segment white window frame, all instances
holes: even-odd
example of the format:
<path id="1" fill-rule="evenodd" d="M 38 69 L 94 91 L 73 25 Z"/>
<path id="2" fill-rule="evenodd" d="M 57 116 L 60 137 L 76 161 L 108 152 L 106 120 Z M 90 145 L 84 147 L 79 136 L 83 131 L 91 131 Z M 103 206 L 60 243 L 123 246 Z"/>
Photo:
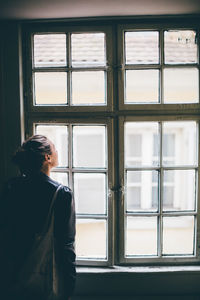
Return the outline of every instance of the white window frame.
<path id="1" fill-rule="evenodd" d="M 69 167 L 58 167 L 54 169 L 54 172 L 63 172 L 69 174 L 69 186 L 73 191 L 73 174 L 77 172 L 92 173 L 103 173 L 107 174 L 106 189 L 106 208 L 107 214 L 103 215 L 83 214 L 77 214 L 77 218 L 84 219 L 82 218 L 88 219 L 88 218 L 100 220 L 103 219 L 107 221 L 107 236 L 106 240 L 107 244 L 107 258 L 105 259 L 85 258 L 77 259 L 77 265 L 90 265 L 109 266 L 113 265 L 113 254 L 114 240 L 109 237 L 113 237 L 115 233 L 115 230 L 112 217 L 114 208 L 113 205 L 113 198 L 114 194 L 112 190 L 114 178 L 112 170 L 113 170 L 113 146 L 112 139 L 107 138 L 113 135 L 113 124 L 112 120 L 102 118 L 97 120 L 92 118 L 88 119 L 69 119 L 71 118 L 55 120 L 49 119 L 34 118 L 29 120 L 29 132 L 27 131 L 28 137 L 36 133 L 36 125 L 42 125 L 61 126 L 63 125 L 68 126 L 68 138 L 69 144 L 68 161 Z M 107 129 L 106 132 L 107 154 L 107 166 L 104 168 L 78 168 L 72 166 L 72 126 L 75 125 L 88 126 L 92 126 L 105 125 Z"/>
<path id="2" fill-rule="evenodd" d="M 197 263 L 200 259 L 200 249 L 198 246 L 200 243 L 200 237 L 199 230 L 200 232 L 199 215 L 200 211 L 199 207 L 200 195 L 198 188 L 200 181 L 200 164 L 198 159 L 198 165 L 192 168 L 196 170 L 196 187 L 198 191 L 196 194 L 196 199 L 195 208 L 194 212 L 190 211 L 186 212 L 171 212 L 161 213 L 162 209 L 163 170 L 172 170 L 177 169 L 184 170 L 191 169 L 192 166 L 175 167 L 177 166 L 171 167 L 139 167 L 125 168 L 124 159 L 125 155 L 124 150 L 124 126 L 125 122 L 150 122 L 179 121 L 197 121 L 197 140 L 199 144 L 199 140 L 200 137 L 199 132 L 199 125 L 200 117 L 189 117 L 179 118 L 172 116 L 165 117 L 161 116 L 152 117 L 152 116 L 139 117 L 135 116 L 127 116 L 125 117 L 120 117 L 119 126 L 119 138 L 121 142 L 119 150 L 120 154 L 119 172 L 120 176 L 121 196 L 120 202 L 121 206 L 120 217 L 120 241 L 119 245 L 120 249 L 119 251 L 120 255 L 120 264 L 135 264 L 161 264 L 170 263 L 177 264 L 181 262 L 188 263 Z M 125 223 L 126 215 L 133 216 L 150 216 L 149 212 L 145 213 L 138 212 L 132 213 L 126 213 L 125 204 L 125 195 L 126 191 L 125 172 L 126 169 L 137 170 L 154 170 L 156 169 L 160 171 L 160 177 L 159 202 L 160 212 L 152 212 L 151 216 L 159 216 L 160 220 L 159 219 L 158 236 L 158 255 L 140 256 L 133 256 L 125 257 Z M 196 216 L 196 219 L 194 227 L 194 255 L 170 255 L 161 256 L 162 238 L 162 225 L 161 221 L 162 215 L 169 216 L 179 216 L 181 215 Z M 160 159 L 162 159 L 162 133 L 160 136 Z M 198 143 L 197 148 L 198 158 L 200 157 L 199 148 L 200 148 Z"/>
<path id="3" fill-rule="evenodd" d="M 123 125 L 125 120 L 143 121 L 194 120 L 200 121 L 200 103 L 188 104 L 124 104 L 124 49 L 123 45 L 124 37 L 124 31 L 131 30 L 145 31 L 152 30 L 161 32 L 159 42 L 162 47 L 164 42 L 163 37 L 164 30 L 177 29 L 183 30 L 186 29 L 196 30 L 198 34 L 198 46 L 200 29 L 198 28 L 194 20 L 189 20 L 185 19 L 180 27 L 180 22 L 172 19 L 158 20 L 157 24 L 148 20 L 129 20 L 129 24 L 125 21 L 121 20 L 104 21 L 102 26 L 96 25 L 98 23 L 93 21 L 81 22 L 69 22 L 35 24 L 31 23 L 24 27 L 23 33 L 24 45 L 24 51 L 23 49 L 25 63 L 24 72 L 24 92 L 25 120 L 26 138 L 34 133 L 33 128 L 34 124 L 66 124 L 70 123 L 75 124 L 107 124 L 108 128 L 108 154 L 109 158 L 108 185 L 108 217 L 109 221 L 108 230 L 109 235 L 108 244 L 108 261 L 92 260 L 83 260 L 76 262 L 81 265 L 96 265 L 101 266 L 149 264 L 159 265 L 172 263 L 175 264 L 195 264 L 200 262 L 200 249 L 197 245 L 200 245 L 200 210 L 197 206 L 197 218 L 198 228 L 196 236 L 196 257 L 170 257 L 160 258 L 156 257 L 152 258 L 147 257 L 127 258 L 124 257 L 124 161 L 124 151 L 123 147 L 124 135 Z M 32 38 L 33 34 L 42 33 L 64 33 L 75 33 L 88 32 L 105 32 L 106 37 L 107 64 L 105 70 L 107 73 L 107 105 L 95 106 L 33 106 L 32 70 Z M 162 69 L 164 60 L 163 53 L 160 48 L 161 63 L 153 67 L 157 69 Z M 199 145 L 198 148 L 198 170 L 199 170 L 200 160 Z M 198 54 L 198 63 L 193 65 L 200 70 Z M 200 177 L 198 172 L 198 178 L 197 189 L 200 185 Z M 73 70 L 69 67 L 64 69 L 69 72 Z M 200 203 L 200 194 L 198 190 L 198 203 Z M 161 99 L 163 99 L 163 92 L 161 87 Z M 198 133 L 198 141 L 200 141 L 199 132 Z M 162 75 L 160 79 L 162 83 Z M 152 67 L 149 65 L 145 67 Z"/>
<path id="4" fill-rule="evenodd" d="M 144 24 L 140 25 L 120 24 L 118 27 L 118 48 L 119 52 L 118 59 L 118 80 L 119 86 L 118 90 L 119 98 L 119 110 L 128 110 L 126 111 L 134 110 L 135 112 L 143 110 L 145 105 L 145 114 L 158 112 L 162 110 L 169 113 L 173 113 L 178 106 L 183 111 L 187 112 L 189 110 L 195 114 L 195 110 L 199 110 L 199 103 L 175 104 L 168 104 L 163 102 L 164 98 L 163 79 L 163 68 L 179 68 L 196 67 L 199 71 L 199 48 L 198 51 L 198 59 L 197 63 L 181 64 L 164 64 L 164 31 L 169 30 L 196 30 L 198 38 L 198 46 L 199 44 L 199 28 L 194 25 L 184 25 L 180 26 L 180 24 L 176 26 L 175 24 L 157 25 L 145 26 Z M 124 91 L 125 74 L 125 70 L 144 69 L 151 69 L 160 70 L 159 78 L 160 84 L 161 82 L 159 92 L 160 103 L 150 104 L 139 104 L 135 103 L 131 104 L 125 104 L 124 99 L 125 89 Z M 160 60 L 158 64 L 126 65 L 125 64 L 124 35 L 126 31 L 155 31 L 159 32 L 159 52 Z M 200 96 L 200 87 L 199 89 L 199 98 Z"/>
<path id="5" fill-rule="evenodd" d="M 28 88 L 26 90 L 25 96 L 27 99 L 25 103 L 27 107 L 26 108 L 30 113 L 53 112 L 67 113 L 74 112 L 78 113 L 98 111 L 99 112 L 105 112 L 113 110 L 113 74 L 112 70 L 113 62 L 112 49 L 113 45 L 112 40 L 111 28 L 103 26 L 85 26 L 79 27 L 73 26 L 62 26 L 60 29 L 55 26 L 49 26 L 48 29 L 44 26 L 35 26 L 34 30 L 27 29 L 25 34 L 27 42 L 29 48 L 27 53 L 29 64 L 27 64 L 27 68 L 26 84 Z M 71 95 L 71 75 L 72 71 L 88 71 L 91 70 L 100 70 L 106 73 L 105 87 L 106 99 L 106 105 L 72 105 L 74 106 L 68 104 L 64 105 L 34 105 L 34 87 L 33 78 L 32 74 L 39 71 L 45 71 L 49 72 L 54 71 L 65 71 L 68 73 L 67 82 L 67 97 L 68 103 L 70 103 Z M 71 62 L 71 42 L 70 38 L 71 34 L 76 33 L 82 33 L 80 32 L 89 33 L 105 33 L 106 60 L 106 65 L 101 67 L 100 66 L 92 67 L 72 67 Z M 66 34 L 66 52 L 67 60 L 66 58 L 67 66 L 65 67 L 34 67 L 33 62 L 33 38 L 34 34 Z"/>

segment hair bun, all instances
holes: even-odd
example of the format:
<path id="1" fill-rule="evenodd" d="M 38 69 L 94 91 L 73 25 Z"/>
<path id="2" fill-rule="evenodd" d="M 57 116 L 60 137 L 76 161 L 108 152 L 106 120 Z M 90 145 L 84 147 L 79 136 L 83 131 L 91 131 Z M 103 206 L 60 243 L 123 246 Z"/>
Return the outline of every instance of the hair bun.
<path id="1" fill-rule="evenodd" d="M 25 141 L 12 157 L 12 162 L 16 164 L 19 168 L 21 172 L 22 173 L 27 175 L 28 174 L 38 172 L 40 171 L 45 158 L 45 154 L 51 154 L 51 148 L 50 144 L 48 140 L 45 136 L 39 135 L 34 135 Z"/>

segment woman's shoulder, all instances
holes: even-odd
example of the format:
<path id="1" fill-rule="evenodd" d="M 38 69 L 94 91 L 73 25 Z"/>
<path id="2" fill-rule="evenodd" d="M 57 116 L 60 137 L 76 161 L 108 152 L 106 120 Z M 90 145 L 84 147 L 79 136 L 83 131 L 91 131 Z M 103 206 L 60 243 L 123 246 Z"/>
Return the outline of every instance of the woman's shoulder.
<path id="1" fill-rule="evenodd" d="M 55 208 L 56 208 L 56 215 L 62 215 L 63 212 L 64 214 L 67 208 L 68 213 L 72 211 L 73 207 L 75 206 L 74 201 L 74 199 L 72 191 L 69 187 L 62 184 L 59 184 L 59 190 L 57 196 Z"/>
<path id="2" fill-rule="evenodd" d="M 44 178 L 48 184 L 48 185 L 52 186 L 51 187 L 54 191 L 54 192 L 59 188 L 58 194 L 58 198 L 66 198 L 71 197 L 72 193 L 72 190 L 67 186 L 55 180 L 50 177 L 46 176 L 46 178 Z"/>
<path id="3" fill-rule="evenodd" d="M 71 197 L 72 195 L 72 191 L 69 187 L 62 184 L 59 184 L 61 193 L 64 197 Z"/>
<path id="4" fill-rule="evenodd" d="M 48 177 L 46 178 L 49 184 L 53 186 L 54 186 L 55 190 L 58 188 L 59 188 L 61 194 L 62 193 L 71 193 L 72 191 L 69 187 L 55 180 L 50 177 Z"/>

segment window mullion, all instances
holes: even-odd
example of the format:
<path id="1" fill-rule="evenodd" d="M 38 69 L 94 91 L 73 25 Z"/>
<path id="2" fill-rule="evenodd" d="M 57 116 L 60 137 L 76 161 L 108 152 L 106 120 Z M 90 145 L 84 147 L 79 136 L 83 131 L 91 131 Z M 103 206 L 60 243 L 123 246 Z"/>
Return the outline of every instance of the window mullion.
<path id="1" fill-rule="evenodd" d="M 164 62 L 164 31 L 162 30 L 160 30 L 159 35 L 159 44 L 160 58 L 160 62 L 159 62 L 161 67 L 160 70 L 160 74 L 159 78 L 160 82 L 159 90 L 160 94 L 160 103 L 162 104 L 164 101 L 164 80 L 163 76 Z"/>
<path id="2" fill-rule="evenodd" d="M 119 237 L 118 241 L 119 247 L 119 261 L 120 263 L 124 263 L 126 261 L 125 256 L 125 240 L 126 236 L 125 231 L 125 222 L 127 221 L 127 217 L 125 211 L 125 195 L 126 191 L 125 184 L 124 161 L 124 118 L 120 116 L 119 123 L 119 173 L 119 178 L 120 188 L 118 192 L 118 201 L 119 221 L 118 227 L 119 229 Z"/>
<path id="3" fill-rule="evenodd" d="M 197 154 L 198 164 L 197 178 L 196 183 L 196 189 L 197 193 L 196 198 L 197 203 L 196 204 L 197 211 L 196 222 L 197 227 L 196 228 L 196 236 L 195 234 L 196 240 L 196 252 L 197 258 L 200 258 L 200 246 L 199 248 L 200 242 L 200 126 L 200 122 L 198 122 L 197 133 L 198 147 L 197 151 L 198 155 Z"/>
<path id="4" fill-rule="evenodd" d="M 160 145 L 160 156 L 159 160 L 160 169 L 159 188 L 159 195 L 158 200 L 159 198 L 158 209 L 158 214 L 159 212 L 158 221 L 158 257 L 160 257 L 162 256 L 163 240 L 163 225 L 162 227 L 163 222 L 162 217 L 163 201 L 162 197 L 163 193 L 163 174 L 162 161 L 163 161 L 162 157 L 163 153 L 162 149 L 163 145 L 162 125 L 162 122 L 160 122 L 159 125 Z"/>
<path id="5" fill-rule="evenodd" d="M 197 148 L 198 169 L 196 173 L 197 178 L 196 183 L 196 189 L 197 193 L 196 198 L 197 203 L 196 204 L 197 213 L 195 225 L 196 225 L 196 231 L 195 238 L 196 246 L 195 244 L 196 255 L 199 260 L 200 256 L 200 246 L 199 248 L 200 242 L 200 122 L 198 122 L 197 132 L 197 136 L 198 146 L 197 144 L 198 150 Z M 197 54 L 198 58 L 197 59 L 198 63 L 199 79 L 199 103 L 200 101 L 200 29 L 198 29 L 197 32 L 197 46 L 198 44 L 197 50 Z"/>
<path id="6" fill-rule="evenodd" d="M 66 48 L 67 46 L 66 56 L 67 54 L 67 66 L 69 69 L 67 75 L 67 102 L 70 107 L 71 103 L 71 69 L 70 71 L 72 63 L 71 62 L 71 34 L 69 33 L 67 33 L 66 44 L 67 42 Z"/>
<path id="7" fill-rule="evenodd" d="M 197 41 L 196 41 L 198 46 L 197 49 L 197 57 L 198 69 L 199 83 L 199 104 L 200 102 L 200 29 L 198 30 L 197 31 Z"/>
<path id="8" fill-rule="evenodd" d="M 72 130 L 72 126 L 71 124 L 67 125 L 69 126 L 69 137 L 68 141 L 69 143 L 68 148 L 69 150 L 68 154 L 69 170 L 69 185 L 72 190 L 73 190 L 73 175 L 72 171 L 73 165 L 73 138 L 72 133 L 73 135 Z"/>
<path id="9" fill-rule="evenodd" d="M 88 214 L 80 214 L 78 213 L 76 214 L 77 218 L 82 219 L 98 219 L 102 220 L 100 219 L 104 220 L 107 220 L 107 216 L 106 215 L 102 215 Z"/>

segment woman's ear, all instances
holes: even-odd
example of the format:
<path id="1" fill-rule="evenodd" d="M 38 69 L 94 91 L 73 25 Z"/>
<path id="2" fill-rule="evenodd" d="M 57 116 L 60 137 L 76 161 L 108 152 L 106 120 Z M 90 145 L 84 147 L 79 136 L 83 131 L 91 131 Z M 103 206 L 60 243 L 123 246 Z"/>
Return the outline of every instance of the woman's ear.
<path id="1" fill-rule="evenodd" d="M 47 162 L 51 162 L 51 158 L 50 155 L 46 154 L 45 155 L 45 161 Z"/>

